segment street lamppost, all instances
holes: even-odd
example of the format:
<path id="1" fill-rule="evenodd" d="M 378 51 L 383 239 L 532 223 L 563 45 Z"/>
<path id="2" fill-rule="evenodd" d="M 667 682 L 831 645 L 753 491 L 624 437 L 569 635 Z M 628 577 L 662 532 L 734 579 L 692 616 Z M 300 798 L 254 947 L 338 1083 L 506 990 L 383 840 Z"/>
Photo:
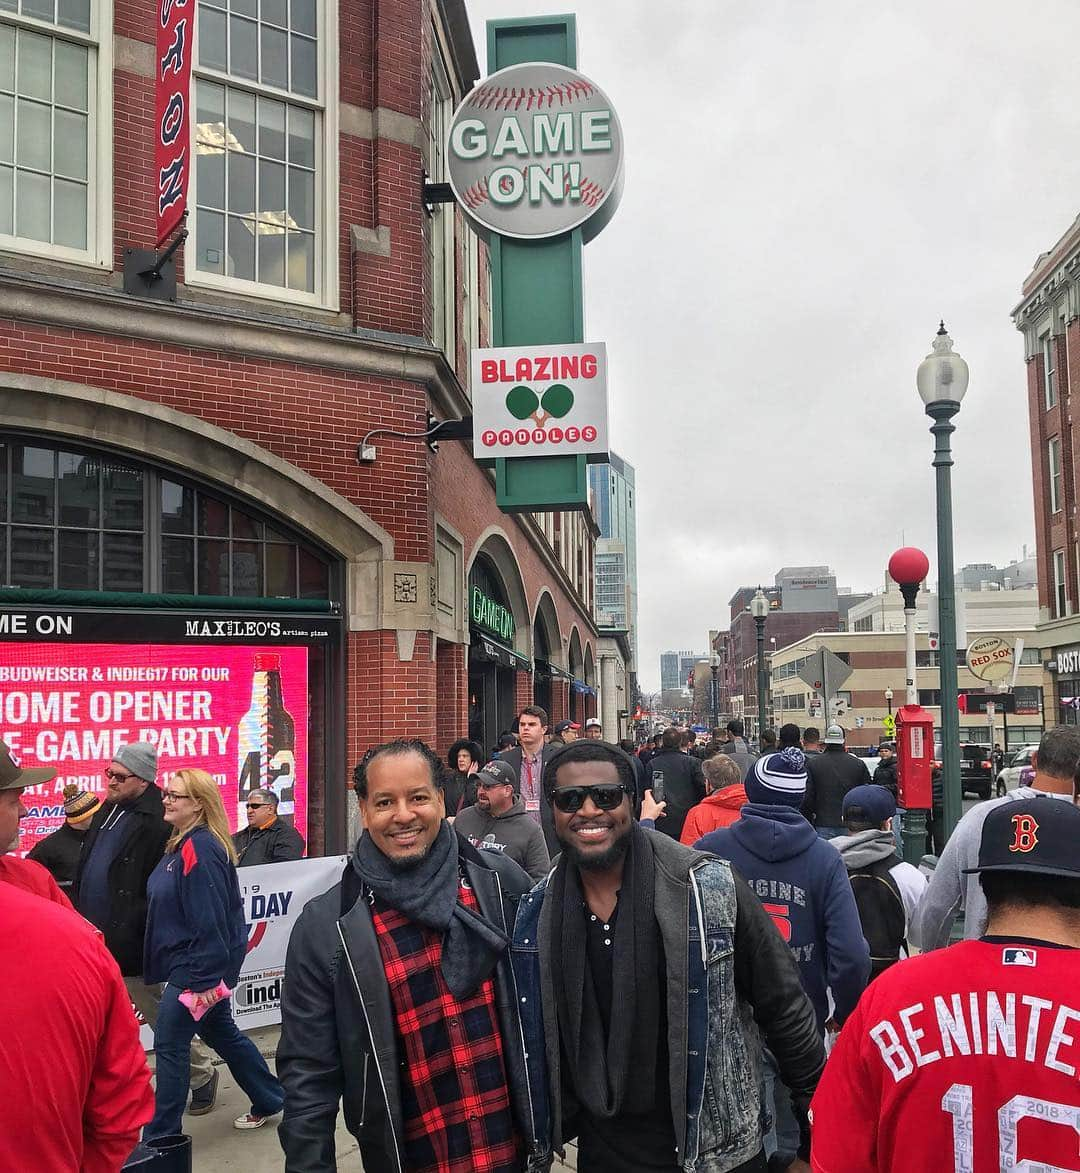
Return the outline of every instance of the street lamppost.
<path id="1" fill-rule="evenodd" d="M 891 687 L 887 687 L 884 692 L 884 697 L 887 704 L 888 715 L 892 717 L 892 703 L 894 694 Z"/>
<path id="2" fill-rule="evenodd" d="M 889 561 L 888 568 L 889 575 L 900 587 L 904 603 L 906 664 L 906 706 L 917 706 L 915 617 L 918 588 L 929 572 L 929 561 L 924 552 L 911 546 L 895 551 Z M 905 860 L 917 866 L 925 850 L 927 811 L 906 806 L 902 818 L 902 832 Z M 886 689 L 886 695 L 891 713 L 892 689 Z"/>
<path id="3" fill-rule="evenodd" d="M 940 636 L 940 671 L 943 807 L 944 834 L 947 840 L 963 812 L 959 752 L 959 714 L 957 704 L 957 663 L 951 484 L 952 459 L 950 437 L 955 428 L 951 420 L 958 412 L 968 384 L 969 373 L 966 361 L 952 350 L 953 343 L 942 322 L 930 353 L 918 367 L 917 386 L 927 414 L 934 420 L 930 429 L 935 438 L 933 466 L 936 471 L 937 533 L 937 558 Z"/>
<path id="4" fill-rule="evenodd" d="M 767 682 L 764 653 L 765 625 L 769 609 L 769 603 L 760 586 L 749 604 L 756 627 L 757 653 L 757 695 L 758 727 L 757 734 L 759 739 L 765 728 L 765 713 Z"/>
<path id="5" fill-rule="evenodd" d="M 715 730 L 719 725 L 719 695 L 718 672 L 721 663 L 719 655 L 713 652 L 710 659 L 712 682 L 711 706 L 712 710 L 712 729 Z"/>

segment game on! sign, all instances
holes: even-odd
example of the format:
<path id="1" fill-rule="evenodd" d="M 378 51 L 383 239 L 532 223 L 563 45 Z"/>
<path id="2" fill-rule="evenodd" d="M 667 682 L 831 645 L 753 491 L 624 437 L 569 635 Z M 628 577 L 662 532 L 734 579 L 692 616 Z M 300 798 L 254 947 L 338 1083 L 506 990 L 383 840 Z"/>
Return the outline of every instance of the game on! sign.
<path id="1" fill-rule="evenodd" d="M 620 124 L 610 101 L 597 85 L 575 70 L 554 63 L 536 62 L 510 66 L 487 77 L 467 95 L 456 112 L 448 134 L 448 175 L 455 197 L 481 233 L 535 240 L 558 236 L 581 226 L 585 240 L 596 235 L 614 212 L 622 190 L 623 144 Z"/>
<path id="2" fill-rule="evenodd" d="M 474 458 L 481 459 L 567 455 L 608 455 L 608 410 L 606 345 L 598 343 L 557 346 L 510 347 L 473 350 L 470 360 L 474 427 Z"/>

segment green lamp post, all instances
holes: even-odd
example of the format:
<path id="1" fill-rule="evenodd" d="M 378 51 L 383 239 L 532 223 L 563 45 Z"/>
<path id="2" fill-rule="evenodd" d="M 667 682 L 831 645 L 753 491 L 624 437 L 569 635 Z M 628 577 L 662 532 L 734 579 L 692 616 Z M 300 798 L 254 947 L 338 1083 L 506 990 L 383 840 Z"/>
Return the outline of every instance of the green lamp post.
<path id="1" fill-rule="evenodd" d="M 962 793 L 960 767 L 957 665 L 951 477 L 952 459 L 950 437 L 955 429 L 952 420 L 959 410 L 968 385 L 969 373 L 966 361 L 952 350 L 953 343 L 942 322 L 929 354 L 918 367 L 917 387 L 927 413 L 933 421 L 930 430 L 935 439 L 933 466 L 936 471 L 937 544 L 940 641 L 940 671 L 943 809 L 945 838 L 950 836 L 962 814 Z"/>

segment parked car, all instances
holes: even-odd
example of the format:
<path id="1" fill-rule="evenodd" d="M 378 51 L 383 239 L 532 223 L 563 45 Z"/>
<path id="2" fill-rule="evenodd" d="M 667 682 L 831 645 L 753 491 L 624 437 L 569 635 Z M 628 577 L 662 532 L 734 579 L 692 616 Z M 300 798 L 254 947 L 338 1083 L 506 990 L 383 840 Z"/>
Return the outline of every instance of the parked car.
<path id="1" fill-rule="evenodd" d="M 962 743 L 960 747 L 961 753 L 961 787 L 963 792 L 975 793 L 979 798 L 986 799 L 992 795 L 992 746 L 973 743 Z"/>
<path id="2" fill-rule="evenodd" d="M 1008 757 L 1004 768 L 999 771 L 996 780 L 996 793 L 998 797 L 1002 797 L 1010 790 L 1014 789 L 1021 784 L 1021 774 L 1025 767 L 1031 767 L 1033 754 L 1037 751 L 1037 744 L 1029 744 L 1022 747 Z"/>

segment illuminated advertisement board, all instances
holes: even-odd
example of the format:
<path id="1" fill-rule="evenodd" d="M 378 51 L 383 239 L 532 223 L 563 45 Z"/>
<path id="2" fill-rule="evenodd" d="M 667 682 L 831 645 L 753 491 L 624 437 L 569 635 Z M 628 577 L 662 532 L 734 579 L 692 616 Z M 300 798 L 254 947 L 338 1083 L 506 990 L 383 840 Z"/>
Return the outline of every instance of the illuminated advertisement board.
<path id="1" fill-rule="evenodd" d="M 63 788 L 70 783 L 106 798 L 105 770 L 121 746 L 137 741 L 153 742 L 158 752 L 158 784 L 164 786 L 173 771 L 184 766 L 205 769 L 218 783 L 232 830 L 246 825 L 245 799 L 251 789 L 271 787 L 279 797 L 278 813 L 308 839 L 309 781 L 323 778 L 322 760 L 311 761 L 312 685 L 320 682 L 321 645 L 336 629 L 334 622 L 198 615 L 29 612 L 0 612 L 0 734 L 21 765 L 56 768 L 55 781 L 25 791 L 22 801 L 29 814 L 21 821 L 19 855 L 63 823 Z M 115 640 L 122 624 L 126 642 Z M 83 632 L 100 638 L 80 641 Z"/>

